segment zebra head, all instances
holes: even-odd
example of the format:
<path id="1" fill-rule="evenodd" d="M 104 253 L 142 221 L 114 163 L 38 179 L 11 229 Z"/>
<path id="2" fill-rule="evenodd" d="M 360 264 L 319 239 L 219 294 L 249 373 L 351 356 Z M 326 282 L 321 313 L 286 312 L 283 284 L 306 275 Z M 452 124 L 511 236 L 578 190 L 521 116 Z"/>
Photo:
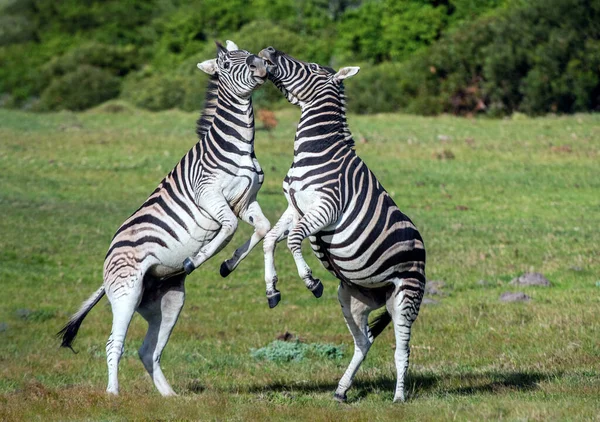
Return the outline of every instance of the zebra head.
<path id="1" fill-rule="evenodd" d="M 292 104 L 302 105 L 311 103 L 322 96 L 324 92 L 333 90 L 337 92 L 343 80 L 357 74 L 360 69 L 359 67 L 344 67 L 337 72 L 331 68 L 319 65 L 315 63 L 309 63 L 298 60 L 272 47 L 267 47 L 260 52 L 259 56 L 267 60 L 268 64 L 276 66 L 269 73 L 269 77 L 278 88 Z"/>
<path id="2" fill-rule="evenodd" d="M 225 47 L 217 41 L 217 58 L 198 63 L 197 67 L 201 70 L 210 75 L 218 75 L 220 85 L 227 91 L 239 97 L 244 98 L 250 97 L 252 91 L 265 82 L 269 71 L 274 68 L 266 62 L 267 61 L 245 50 L 239 49 L 236 44 L 228 40 Z"/>

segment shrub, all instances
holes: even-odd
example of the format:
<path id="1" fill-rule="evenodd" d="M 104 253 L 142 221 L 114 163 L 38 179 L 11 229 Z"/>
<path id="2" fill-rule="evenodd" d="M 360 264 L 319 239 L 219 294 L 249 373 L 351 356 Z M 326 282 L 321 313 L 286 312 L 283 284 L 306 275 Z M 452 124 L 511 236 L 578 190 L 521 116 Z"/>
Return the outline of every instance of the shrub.
<path id="1" fill-rule="evenodd" d="M 69 110 L 82 110 L 94 106 L 117 96 L 120 90 L 120 80 L 109 72 L 96 67 L 84 64 L 80 66 L 75 70 L 53 80 L 49 86 L 44 90 L 40 99 L 39 109 L 44 111 L 68 109 Z"/>
<path id="2" fill-rule="evenodd" d="M 30 20 L 23 16 L 5 15 L 0 15 L 0 45 L 8 45 L 14 43 L 19 43 L 32 40 L 36 37 Z"/>
<path id="3" fill-rule="evenodd" d="M 365 114 L 396 111 L 405 107 L 406 103 L 399 85 L 402 80 L 401 65 L 387 62 L 376 66 L 366 64 L 361 66 L 360 72 L 355 76 L 344 83 L 347 100 L 347 104 L 349 111 L 362 114 Z"/>
<path id="4" fill-rule="evenodd" d="M 499 10 L 493 14 L 479 19 L 444 37 L 425 52 L 415 55 L 401 68 L 400 94 L 407 104 L 405 111 L 427 114 L 450 112 L 457 114 L 468 114 L 484 110 L 493 116 L 519 111 L 531 114 L 551 112 L 572 112 L 600 108 L 600 70 L 598 57 L 600 34 L 600 0 L 534 0 L 529 2 L 515 3 L 517 7 Z"/>
<path id="5" fill-rule="evenodd" d="M 73 48 L 64 54 L 53 58 L 42 67 L 44 77 L 49 80 L 61 76 L 74 70 L 81 65 L 85 64 L 106 70 L 116 76 L 124 76 L 139 67 L 139 59 L 137 50 L 133 45 L 119 46 L 108 45 L 96 42 L 89 42 Z"/>
<path id="6" fill-rule="evenodd" d="M 181 80 L 175 77 L 160 75 L 154 75 L 143 79 L 131 78 L 126 80 L 123 87 L 122 97 L 138 107 L 145 108 L 153 111 L 157 111 L 176 107 L 180 106 L 184 100 L 185 94 Z"/>
<path id="7" fill-rule="evenodd" d="M 183 68 L 187 68 L 171 74 L 154 73 L 152 69 L 147 69 L 132 75 L 126 79 L 123 87 L 122 98 L 139 107 L 155 111 L 173 108 L 179 108 L 186 111 L 199 111 L 203 106 L 208 77 L 196 67 L 197 60 L 188 60 Z"/>

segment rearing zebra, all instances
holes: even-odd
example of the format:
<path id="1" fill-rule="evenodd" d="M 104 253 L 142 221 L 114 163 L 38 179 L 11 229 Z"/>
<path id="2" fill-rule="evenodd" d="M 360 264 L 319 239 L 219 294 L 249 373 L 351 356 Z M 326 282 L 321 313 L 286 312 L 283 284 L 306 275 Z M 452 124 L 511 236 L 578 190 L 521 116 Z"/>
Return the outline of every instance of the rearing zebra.
<path id="1" fill-rule="evenodd" d="M 404 380 L 408 367 L 411 326 L 417 317 L 425 285 L 425 250 L 421 236 L 409 218 L 400 211 L 392 199 L 353 149 L 354 143 L 346 121 L 342 80 L 358 73 L 359 67 L 346 67 L 337 72 L 332 69 L 299 61 L 269 46 L 258 54 L 277 66 L 269 76 L 290 102 L 302 108 L 294 144 L 294 161 L 283 183 L 283 188 L 289 207 L 263 241 L 267 292 L 270 307 L 274 307 L 281 298 L 276 286 L 277 278 L 274 262 L 275 244 L 286 237 L 300 276 L 311 291 L 319 298 L 323 288 L 320 281 L 312 277 L 312 272 L 302 256 L 301 243 L 307 236 L 316 255 L 328 271 L 339 279 L 338 297 L 344 317 L 355 343 L 354 355 L 336 390 L 335 398 L 344 401 L 355 374 L 366 355 L 374 339 L 392 319 L 396 340 L 395 360 L 397 369 L 397 382 L 394 401 L 404 401 Z M 368 314 L 385 304 L 388 310 L 369 327 Z"/>
<path id="2" fill-rule="evenodd" d="M 111 243 L 104 262 L 104 283 L 82 306 L 61 331 L 63 347 L 70 347 L 84 318 L 106 292 L 113 311 L 112 330 L 106 347 L 108 370 L 108 393 L 118 394 L 118 366 L 129 324 L 136 310 L 148 321 L 148 331 L 138 354 L 160 393 L 165 396 L 175 394 L 163 374 L 160 365 L 160 358 L 184 303 L 184 282 L 187 275 L 226 245 L 236 230 L 238 217 L 255 227 L 254 235 L 222 265 L 227 270 L 232 271 L 271 228 L 256 200 L 257 193 L 263 183 L 264 175 L 254 153 L 254 120 L 251 92 L 266 81 L 268 68 L 264 60 L 239 48 L 228 40 L 227 49 L 217 43 L 217 58 L 197 64 L 201 70 L 211 75 L 204 112 L 198 121 L 197 131 L 200 139 L 163 180 L 142 206 L 121 225 Z"/>

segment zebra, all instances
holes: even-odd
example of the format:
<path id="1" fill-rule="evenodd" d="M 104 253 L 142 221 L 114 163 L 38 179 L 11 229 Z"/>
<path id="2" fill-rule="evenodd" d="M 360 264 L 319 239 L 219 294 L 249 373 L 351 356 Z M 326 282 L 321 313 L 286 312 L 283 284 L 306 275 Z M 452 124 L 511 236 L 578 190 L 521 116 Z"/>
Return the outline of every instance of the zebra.
<path id="1" fill-rule="evenodd" d="M 265 178 L 254 152 L 254 120 L 251 93 L 266 81 L 269 69 L 265 60 L 237 47 L 235 43 L 227 41 L 227 49 L 217 42 L 217 58 L 199 63 L 198 68 L 211 76 L 208 85 L 205 107 L 197 123 L 198 141 L 162 181 L 146 201 L 118 229 L 111 242 L 104 262 L 103 285 L 87 300 L 58 334 L 62 339 L 61 347 L 70 347 L 86 314 L 106 293 L 112 308 L 113 320 L 111 333 L 106 346 L 108 373 L 107 393 L 118 394 L 118 364 L 123 351 L 124 340 L 133 314 L 137 310 L 148 323 L 148 330 L 138 355 L 162 396 L 176 395 L 160 368 L 161 355 L 182 309 L 185 296 L 184 284 L 186 276 L 224 247 L 236 231 L 238 218 L 255 227 L 251 238 L 235 251 L 232 258 L 222 263 L 221 272 L 232 271 L 271 228 L 255 198 Z"/>
<path id="2" fill-rule="evenodd" d="M 269 77 L 291 103 L 301 107 L 301 115 L 294 142 L 294 160 L 283 182 L 283 190 L 289 206 L 263 241 L 267 297 L 270 308 L 277 305 L 282 294 L 275 287 L 278 280 L 274 262 L 275 244 L 287 237 L 287 245 L 294 258 L 299 275 L 317 298 L 323 293 L 322 282 L 312 276 L 312 271 L 302 256 L 301 243 L 307 236 L 315 254 L 327 270 L 340 280 L 338 298 L 347 325 L 354 339 L 354 355 L 339 383 L 334 396 L 338 401 L 345 401 L 353 379 L 375 338 L 392 320 L 396 340 L 395 363 L 398 370 L 394 401 L 405 401 L 404 380 L 408 369 L 411 326 L 417 317 L 425 286 L 425 250 L 423 240 L 413 222 L 399 210 L 393 200 L 354 150 L 354 142 L 347 124 L 343 80 L 358 73 L 359 67 L 345 67 L 336 72 L 330 68 L 300 61 L 269 46 L 258 54 L 276 67 Z M 385 305 L 387 309 L 369 324 L 368 317 L 370 312 Z"/>

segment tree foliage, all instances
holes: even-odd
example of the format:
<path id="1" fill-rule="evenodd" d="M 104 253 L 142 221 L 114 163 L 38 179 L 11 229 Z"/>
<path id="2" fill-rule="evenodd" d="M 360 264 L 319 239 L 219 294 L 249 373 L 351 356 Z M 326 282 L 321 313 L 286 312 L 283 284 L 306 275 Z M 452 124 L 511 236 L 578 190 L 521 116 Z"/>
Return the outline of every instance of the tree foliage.
<path id="1" fill-rule="evenodd" d="M 0 8 L 0 90 L 5 106 L 21 106 L 40 96 L 45 109 L 92 106 L 107 95 L 125 97 L 140 106 L 156 109 L 175 107 L 190 109 L 201 106 L 204 79 L 195 68 L 196 63 L 215 55 L 214 40 L 233 39 L 243 48 L 256 52 L 270 44 L 302 59 L 336 67 L 361 64 L 361 75 L 348 83 L 349 108 L 366 113 L 397 110 L 428 114 L 447 112 L 462 114 L 484 112 L 494 115 L 509 113 L 516 110 L 532 114 L 551 112 L 569 112 L 598 109 L 600 92 L 600 0 L 233 0 L 225 2 L 221 0 L 67 0 L 56 2 L 45 0 L 6 0 Z M 51 99 L 54 94 L 66 99 L 63 84 L 70 80 L 86 80 L 85 75 L 99 75 L 107 89 L 106 94 L 98 95 L 98 86 L 88 83 L 78 94 L 91 99 L 75 102 Z M 282 101 L 278 92 L 269 85 L 255 94 L 258 104 L 271 105 Z"/>

